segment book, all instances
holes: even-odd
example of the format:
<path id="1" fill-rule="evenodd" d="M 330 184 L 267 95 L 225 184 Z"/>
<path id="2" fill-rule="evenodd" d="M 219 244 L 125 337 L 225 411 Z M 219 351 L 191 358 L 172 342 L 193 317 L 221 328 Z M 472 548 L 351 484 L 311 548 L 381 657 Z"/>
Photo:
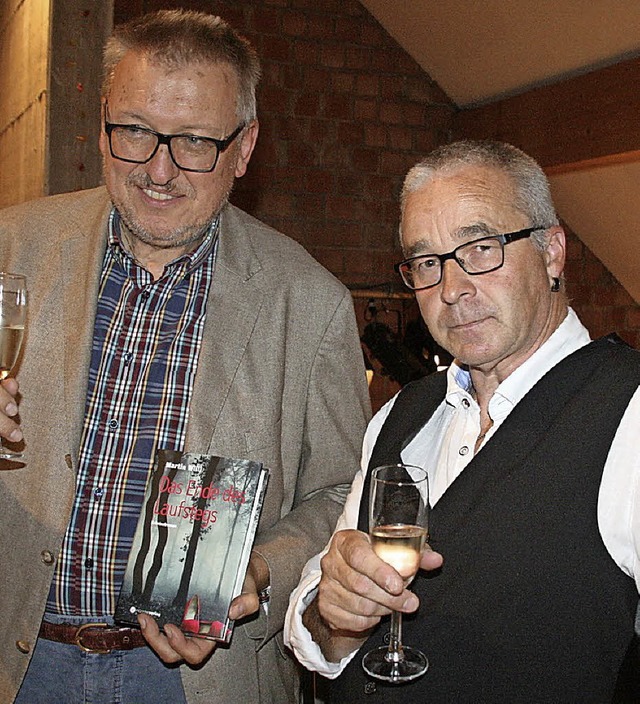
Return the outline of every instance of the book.
<path id="1" fill-rule="evenodd" d="M 229 643 L 233 629 L 233 622 L 228 615 L 231 602 L 241 591 L 266 489 L 269 471 L 259 462 L 208 455 L 158 450 L 155 465 L 147 483 L 142 511 L 136 529 L 114 617 L 118 623 L 138 625 L 137 613 L 154 616 L 161 629 L 168 623 L 176 624 L 187 635 Z"/>

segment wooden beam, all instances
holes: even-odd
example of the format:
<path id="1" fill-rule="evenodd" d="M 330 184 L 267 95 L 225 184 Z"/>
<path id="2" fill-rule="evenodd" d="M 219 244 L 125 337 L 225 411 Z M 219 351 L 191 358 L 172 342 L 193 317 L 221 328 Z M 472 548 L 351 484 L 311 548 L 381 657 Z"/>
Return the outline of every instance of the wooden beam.
<path id="1" fill-rule="evenodd" d="M 453 138 L 496 139 L 514 144 L 538 160 L 544 168 L 555 168 L 610 156 L 640 151 L 640 58 L 635 58 L 551 85 L 537 88 L 522 94 L 480 107 L 462 110 L 454 117 Z"/>
<path id="2" fill-rule="evenodd" d="M 49 149 L 46 194 L 53 194 L 97 186 L 101 182 L 102 166 L 98 143 L 100 128 L 100 90 L 102 79 L 102 52 L 104 43 L 113 26 L 113 0 L 53 0 L 50 56 L 48 142 Z"/>
<path id="3" fill-rule="evenodd" d="M 590 170 L 623 164 L 640 163 L 640 151 L 631 151 L 622 153 L 609 155 L 592 159 L 588 159 L 578 162 L 554 165 L 545 167 L 545 173 L 549 176 L 586 170 Z"/>

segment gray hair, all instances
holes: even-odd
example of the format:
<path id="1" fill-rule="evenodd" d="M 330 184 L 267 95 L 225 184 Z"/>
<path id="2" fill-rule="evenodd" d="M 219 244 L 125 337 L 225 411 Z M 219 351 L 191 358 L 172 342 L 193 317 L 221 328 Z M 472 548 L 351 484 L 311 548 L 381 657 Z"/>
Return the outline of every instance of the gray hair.
<path id="1" fill-rule="evenodd" d="M 251 44 L 219 17 L 201 12 L 182 10 L 164 10 L 147 14 L 116 26 L 113 34 L 106 44 L 103 57 L 104 78 L 102 88 L 102 96 L 108 96 L 116 67 L 128 51 L 140 52 L 148 55 L 155 61 L 170 68 L 176 68 L 195 63 L 228 63 L 237 74 L 238 82 L 237 115 L 245 124 L 256 118 L 256 89 L 260 76 L 260 62 Z"/>
<path id="2" fill-rule="evenodd" d="M 537 162 L 518 148 L 506 143 L 487 140 L 483 141 L 463 140 L 438 147 L 410 170 L 405 178 L 401 194 L 401 211 L 403 215 L 407 196 L 420 188 L 439 174 L 450 174 L 466 166 L 479 166 L 498 169 L 504 172 L 514 185 L 515 201 L 513 205 L 529 219 L 531 226 L 538 226 L 542 229 L 533 233 L 532 238 L 538 248 L 542 250 L 546 247 L 545 230 L 559 223 L 551 195 L 548 179 Z"/>

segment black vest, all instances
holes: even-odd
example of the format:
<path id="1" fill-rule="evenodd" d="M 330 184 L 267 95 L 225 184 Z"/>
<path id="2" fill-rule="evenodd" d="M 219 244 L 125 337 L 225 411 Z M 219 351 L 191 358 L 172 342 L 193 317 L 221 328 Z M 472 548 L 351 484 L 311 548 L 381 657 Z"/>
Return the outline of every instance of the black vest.
<path id="1" fill-rule="evenodd" d="M 601 476 L 613 437 L 630 399 L 640 383 L 640 353 L 606 338 L 582 348 L 556 366 L 528 393 L 430 511 L 430 544 L 444 555 L 444 566 L 436 573 L 418 575 L 411 588 L 421 597 L 418 613 L 403 620 L 403 641 L 421 647 L 431 662 L 427 674 L 413 683 L 397 686 L 371 682 L 361 668 L 361 654 L 385 641 L 389 623 L 385 619 L 340 677 L 330 685 L 332 703 L 373 702 L 423 702 L 427 704 L 610 703 L 620 666 L 631 640 L 638 597 L 634 582 L 619 569 L 607 552 L 599 533 L 596 509 Z M 436 374 L 404 387 L 379 435 L 369 467 L 399 460 L 401 451 L 429 419 L 446 394 L 446 375 Z M 364 485 L 360 529 L 365 529 L 368 482 Z"/>

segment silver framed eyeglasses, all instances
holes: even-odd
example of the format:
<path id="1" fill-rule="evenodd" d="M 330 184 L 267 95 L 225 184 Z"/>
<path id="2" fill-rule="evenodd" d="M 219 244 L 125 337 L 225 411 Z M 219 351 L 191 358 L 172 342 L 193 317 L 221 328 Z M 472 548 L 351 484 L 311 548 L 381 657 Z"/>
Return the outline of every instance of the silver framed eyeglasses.
<path id="1" fill-rule="evenodd" d="M 219 139 L 191 134 L 165 134 L 137 125 L 112 123 L 107 120 L 108 108 L 105 104 L 104 128 L 108 137 L 111 156 L 121 161 L 140 164 L 149 162 L 155 155 L 160 145 L 165 144 L 174 163 L 181 170 L 200 173 L 212 172 L 216 166 L 220 155 L 229 147 L 242 131 L 245 125 L 241 123 L 230 135 L 223 139 Z"/>
<path id="2" fill-rule="evenodd" d="M 395 269 L 400 275 L 405 285 L 410 289 L 416 291 L 433 287 L 441 283 L 444 262 L 452 258 L 467 274 L 478 275 L 491 272 L 503 266 L 504 262 L 504 247 L 509 243 L 530 237 L 534 231 L 546 229 L 539 226 L 534 226 L 510 233 L 482 237 L 463 244 L 444 254 L 432 254 L 418 255 L 407 259 L 395 265 Z"/>

